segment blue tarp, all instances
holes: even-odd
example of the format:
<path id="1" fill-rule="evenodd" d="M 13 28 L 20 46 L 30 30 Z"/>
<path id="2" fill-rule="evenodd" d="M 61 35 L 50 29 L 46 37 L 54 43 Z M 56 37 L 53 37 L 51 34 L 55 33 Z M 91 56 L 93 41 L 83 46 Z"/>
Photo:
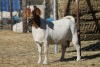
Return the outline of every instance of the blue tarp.
<path id="1" fill-rule="evenodd" d="M 55 20 L 52 18 L 49 18 L 45 19 L 49 22 L 51 22 Z"/>
<path id="2" fill-rule="evenodd" d="M 0 11 L 10 11 L 10 0 L 0 0 Z M 12 0 L 12 11 L 20 11 L 20 0 Z"/>
<path id="3" fill-rule="evenodd" d="M 12 3 L 13 7 L 13 11 L 19 11 L 20 9 L 20 0 L 12 0 L 13 5 Z"/>

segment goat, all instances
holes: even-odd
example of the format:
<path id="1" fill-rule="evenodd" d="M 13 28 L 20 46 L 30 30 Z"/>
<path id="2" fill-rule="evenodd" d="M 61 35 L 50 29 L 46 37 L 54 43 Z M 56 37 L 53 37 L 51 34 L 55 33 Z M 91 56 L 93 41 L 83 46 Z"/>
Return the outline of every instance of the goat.
<path id="1" fill-rule="evenodd" d="M 38 48 L 39 56 L 38 63 L 41 63 L 42 61 L 42 55 L 41 57 L 42 51 L 42 45 L 44 45 L 44 54 L 45 56 L 43 64 L 48 64 L 48 48 L 49 44 L 61 44 L 62 50 L 62 54 L 60 60 L 63 61 L 64 59 L 65 52 L 67 47 L 71 41 L 72 41 L 72 42 L 76 48 L 77 52 L 77 61 L 80 60 L 80 45 L 78 43 L 77 29 L 75 23 L 75 19 L 71 16 L 67 16 L 61 19 L 55 21 L 49 22 L 45 20 L 40 17 L 41 13 L 36 13 L 41 11 L 39 10 L 38 12 L 38 8 L 37 10 L 33 10 L 37 12 L 33 12 L 36 14 L 33 14 L 33 17 L 30 22 L 32 25 L 32 32 L 33 38 Z M 36 21 L 39 20 L 41 21 Z"/>

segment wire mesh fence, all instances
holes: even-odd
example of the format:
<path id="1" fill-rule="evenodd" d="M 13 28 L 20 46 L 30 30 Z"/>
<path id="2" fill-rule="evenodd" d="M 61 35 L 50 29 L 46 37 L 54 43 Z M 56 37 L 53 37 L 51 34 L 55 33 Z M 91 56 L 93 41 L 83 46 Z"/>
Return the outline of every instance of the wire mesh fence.
<path id="1" fill-rule="evenodd" d="M 20 27 L 19 26 L 18 22 L 21 22 L 22 22 L 22 26 L 23 27 L 22 31 L 24 29 L 26 32 L 28 29 L 27 23 L 26 19 L 23 20 L 23 13 L 22 10 L 27 8 L 28 5 L 32 5 L 43 4 L 43 0 L 39 1 L 41 0 L 0 0 L 0 30 L 5 30 L 3 29 L 10 30 L 14 27 L 12 26 L 16 27 Z M 93 20 L 94 16 L 93 19 L 91 16 L 95 15 L 94 14 L 90 12 L 88 13 L 90 14 L 85 14 L 85 16 L 80 16 L 80 18 L 81 21 L 79 21 L 83 23 L 80 24 L 81 28 L 80 26 L 81 32 L 81 40 L 91 40 L 91 39 L 93 40 L 100 39 L 100 30 L 98 29 L 97 28 L 96 23 L 95 25 L 96 20 L 98 20 L 99 14 L 99 12 L 95 11 L 93 11 L 93 8 L 92 11 L 93 12 L 96 12 L 96 14 L 95 14 L 97 18 L 97 19 L 94 20 Z M 49 14 L 45 14 L 48 15 L 50 14 L 48 12 L 52 11 L 51 8 L 53 8 L 49 6 L 51 6 L 52 2 L 52 0 L 48 0 L 46 3 L 46 10 L 45 12 Z M 59 15 L 58 16 L 62 14 L 59 14 L 59 9 L 60 10 L 62 10 L 63 9 L 64 12 L 64 8 L 63 8 L 64 7 L 60 8 L 62 4 L 60 3 L 64 3 L 64 0 L 59 3 L 61 1 L 59 0 L 57 4 L 58 13 Z M 70 12 L 75 13 L 73 9 L 72 11 L 72 3 L 74 3 L 74 2 L 73 0 L 68 4 L 70 4 L 70 8 L 71 8 Z M 14 22 L 14 17 L 16 15 L 17 15 L 17 18 L 21 19 L 17 22 L 15 20 Z M 91 6 L 92 3 L 88 1 L 87 3 L 90 4 L 87 6 Z M 83 2 L 79 2 L 82 3 L 84 2 L 85 1 L 81 1 Z M 81 6 L 82 4 L 79 6 L 82 7 L 84 6 Z M 96 5 L 93 5 L 94 8 Z M 93 22 L 91 22 L 91 18 L 92 20 Z M 81 19 L 85 19 L 83 20 L 82 21 Z M 23 22 L 24 20 L 24 25 L 23 23 L 22 20 Z M 50 9 L 49 8 L 47 7 L 50 7 Z M 99 23 L 98 25 L 100 26 Z M 5 5 L 6 4 L 8 5 Z M 4 11 L 1 11 L 2 10 Z M 15 25 L 16 24 L 18 25 Z"/>

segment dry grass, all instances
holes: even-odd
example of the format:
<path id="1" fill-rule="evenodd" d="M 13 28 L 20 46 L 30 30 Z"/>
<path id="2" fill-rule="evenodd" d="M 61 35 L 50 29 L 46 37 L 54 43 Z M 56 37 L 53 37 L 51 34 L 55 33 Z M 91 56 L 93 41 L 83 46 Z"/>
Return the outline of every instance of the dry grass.
<path id="1" fill-rule="evenodd" d="M 82 57 L 81 61 L 77 62 L 76 60 L 75 62 L 76 56 L 76 52 L 74 50 L 76 49 L 72 47 L 72 44 L 71 47 L 67 49 L 65 57 L 66 57 L 66 61 L 65 62 L 61 62 L 57 61 L 60 57 L 60 51 L 59 49 L 59 53 L 55 54 L 53 54 L 53 46 L 50 46 L 49 49 L 49 64 L 47 65 L 39 64 L 41 65 L 37 64 L 38 57 L 37 48 L 32 38 L 31 33 L 26 34 L 24 33 L 16 33 L 9 31 L 0 31 L 0 67 L 100 67 L 100 49 L 96 50 L 92 51 L 94 50 L 88 51 L 90 50 L 86 50 L 84 49 L 82 52 Z M 84 41 L 86 42 L 82 42 L 82 48 L 84 48 L 88 47 L 86 46 L 94 43 L 97 43 L 97 41 L 88 41 L 90 42 L 86 41 L 88 42 Z"/>

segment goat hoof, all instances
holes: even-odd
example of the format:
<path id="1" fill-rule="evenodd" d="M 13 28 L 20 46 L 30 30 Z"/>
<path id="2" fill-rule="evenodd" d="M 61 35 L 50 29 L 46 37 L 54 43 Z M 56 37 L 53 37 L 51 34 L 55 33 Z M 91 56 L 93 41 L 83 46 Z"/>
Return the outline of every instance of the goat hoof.
<path id="1" fill-rule="evenodd" d="M 36 62 L 39 64 L 41 64 L 41 61 Z"/>
<path id="2" fill-rule="evenodd" d="M 64 58 L 59 60 L 62 62 L 67 60 Z"/>
<path id="3" fill-rule="evenodd" d="M 49 63 L 47 62 L 43 62 L 43 64 L 47 65 Z"/>
<path id="4" fill-rule="evenodd" d="M 81 60 L 79 59 L 81 58 L 77 58 L 77 61 Z"/>

